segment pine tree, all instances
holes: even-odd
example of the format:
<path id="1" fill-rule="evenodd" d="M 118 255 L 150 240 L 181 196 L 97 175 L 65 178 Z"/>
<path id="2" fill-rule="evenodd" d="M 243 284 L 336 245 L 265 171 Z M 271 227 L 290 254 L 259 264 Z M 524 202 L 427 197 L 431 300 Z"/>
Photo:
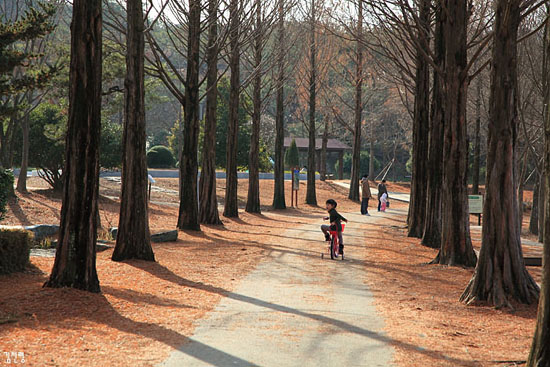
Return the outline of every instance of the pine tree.
<path id="1" fill-rule="evenodd" d="M 17 49 L 15 46 L 18 42 L 41 38 L 54 30 L 55 26 L 51 21 L 56 11 L 55 5 L 39 3 L 37 7 L 29 7 L 21 18 L 15 21 L 9 21 L 5 23 L 0 22 L 0 97 L 33 89 L 41 88 L 49 81 L 56 71 L 55 67 L 40 68 L 33 66 L 32 60 L 40 55 L 35 54 Z M 0 119 L 11 113 L 15 112 L 13 107 L 0 107 Z M 20 67 L 22 72 L 15 76 L 15 70 Z"/>
<path id="2" fill-rule="evenodd" d="M 295 139 L 293 139 L 289 148 L 286 152 L 285 157 L 285 164 L 286 164 L 288 168 L 293 169 L 299 167 L 299 152 Z"/>

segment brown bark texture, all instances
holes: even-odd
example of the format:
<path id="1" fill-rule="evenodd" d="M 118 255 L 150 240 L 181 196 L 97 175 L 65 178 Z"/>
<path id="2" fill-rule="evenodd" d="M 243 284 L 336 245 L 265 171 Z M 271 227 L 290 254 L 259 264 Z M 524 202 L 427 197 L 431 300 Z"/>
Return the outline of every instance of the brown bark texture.
<path id="1" fill-rule="evenodd" d="M 542 281 L 538 309 L 536 326 L 532 345 L 526 366 L 529 367 L 545 367 L 550 366 L 550 204 L 550 174 L 545 174 L 544 183 L 546 187 L 544 200 L 545 212 L 544 232 L 544 242 Z M 547 113 L 545 124 L 545 172 L 550 172 L 550 120 Z"/>
<path id="2" fill-rule="evenodd" d="M 144 70 L 144 25 L 142 0 L 127 0 L 127 37 L 125 93 L 125 113 L 123 143 L 122 193 L 116 245 L 111 260 L 118 261 L 130 259 L 138 259 L 150 261 L 156 260 L 151 246 L 148 213 L 148 176 L 146 156 L 146 140 Z"/>
<path id="3" fill-rule="evenodd" d="M 28 114 L 22 119 L 21 124 L 23 141 L 22 152 L 21 167 L 18 179 L 17 184 L 16 190 L 21 193 L 27 193 L 27 181 L 28 163 L 30 143 L 29 139 L 30 121 L 30 117 Z"/>
<path id="4" fill-rule="evenodd" d="M 251 138 L 249 156 L 249 183 L 248 188 L 247 203 L 245 208 L 246 212 L 253 213 L 261 213 L 260 202 L 259 171 L 260 135 L 260 131 L 262 104 L 262 98 L 261 94 L 262 88 L 262 55 L 264 39 L 264 33 L 262 21 L 262 6 L 260 0 L 256 0 L 255 6 L 256 16 L 256 21 L 254 45 L 254 64 L 256 74 L 253 81 L 253 102 L 252 125 Z"/>
<path id="5" fill-rule="evenodd" d="M 329 125 L 328 118 L 325 122 L 324 131 L 322 137 L 322 143 L 320 155 L 319 160 L 319 166 L 320 180 L 322 181 L 326 181 L 327 175 L 327 171 L 326 167 L 327 161 L 327 155 L 328 135 Z"/>
<path id="6" fill-rule="evenodd" d="M 544 209 L 544 215 L 538 216 L 544 218 L 543 225 L 539 225 L 539 238 L 542 234 L 544 244 L 543 257 L 542 280 L 538 309 L 537 320 L 533 341 L 527 362 L 526 367 L 545 367 L 550 366 L 550 211 L 550 118 L 549 93 L 544 94 L 546 109 L 544 119 L 544 123 L 545 143 L 543 171 L 541 182 L 539 184 L 539 207 Z M 545 30 L 544 44 L 545 70 L 547 70 L 546 62 L 550 59 L 550 25 L 547 19 Z M 544 82 L 546 87 L 548 87 L 550 76 L 543 73 Z M 550 7 L 547 7 L 547 13 L 550 13 Z"/>
<path id="7" fill-rule="evenodd" d="M 225 203 L 223 216 L 227 217 L 238 217 L 238 210 L 237 187 L 238 182 L 237 171 L 237 152 L 239 120 L 238 115 L 240 95 L 240 21 L 239 0 L 231 0 L 230 5 L 230 27 L 229 31 L 230 47 L 230 60 L 229 65 L 231 74 L 230 79 L 229 114 L 226 150 L 226 180 Z"/>
<path id="8" fill-rule="evenodd" d="M 310 46 L 309 95 L 309 116 L 308 139 L 309 137 L 308 154 L 307 180 L 306 203 L 312 205 L 317 205 L 316 190 L 316 183 L 315 179 L 316 173 L 315 151 L 316 145 L 316 116 L 317 70 L 316 59 L 317 55 L 316 36 L 316 5 L 315 0 L 311 0 L 310 31 Z"/>
<path id="9" fill-rule="evenodd" d="M 101 125 L 102 36 L 102 0 L 74 0 L 71 28 L 71 45 L 69 111 L 66 139 L 66 160 L 64 172 L 64 185 L 60 224 L 59 243 L 52 272 L 45 286 L 50 287 L 71 287 L 97 293 L 100 289 L 96 268 L 97 217 L 99 189 L 99 148 Z"/>
<path id="10" fill-rule="evenodd" d="M 533 200 L 530 218 L 529 231 L 531 234 L 538 235 L 539 231 L 539 205 L 541 205 L 540 194 L 541 190 L 540 189 L 540 179 L 536 176 L 535 183 L 533 193 Z"/>
<path id="11" fill-rule="evenodd" d="M 430 97 L 429 96 L 429 85 L 430 75 L 428 62 L 421 50 L 417 50 L 416 58 L 415 93 L 413 128 L 412 171 L 411 192 L 409 209 L 407 221 L 408 227 L 408 237 L 422 238 L 424 229 L 424 224 L 426 213 L 428 171 L 428 154 Z M 430 0 L 421 0 L 420 5 L 420 12 L 418 20 L 418 43 L 417 48 L 428 47 L 429 43 L 428 39 L 430 35 Z"/>
<path id="12" fill-rule="evenodd" d="M 492 78 L 489 119 L 486 196 L 483 209 L 484 225 L 482 231 L 482 244 L 476 269 L 472 278 L 460 299 L 466 303 L 487 302 L 497 308 L 512 308 L 512 301 L 530 304 L 538 299 L 538 287 L 525 267 L 521 246 L 521 228 L 518 221 L 517 178 L 518 174 L 515 159 L 517 148 L 518 104 L 517 63 L 517 38 L 520 21 L 520 0 L 500 0 L 496 3 L 495 34 L 492 55 Z"/>
<path id="13" fill-rule="evenodd" d="M 476 196 L 479 192 L 480 172 L 480 148 L 481 144 L 480 139 L 481 115 L 481 102 L 482 94 L 481 96 L 482 81 L 479 75 L 476 82 L 476 119 L 475 126 L 474 149 L 473 171 L 472 176 L 472 194 Z"/>
<path id="14" fill-rule="evenodd" d="M 349 200 L 360 201 L 359 188 L 359 180 L 361 175 L 360 168 L 361 136 L 362 125 L 363 103 L 362 91 L 363 83 L 363 60 L 364 56 L 362 39 L 363 31 L 363 2 L 359 1 L 357 4 L 358 17 L 357 26 L 356 59 L 355 93 L 354 122 L 353 144 L 351 176 L 350 181 L 350 188 L 348 196 Z"/>
<path id="15" fill-rule="evenodd" d="M 222 224 L 219 216 L 217 196 L 216 195 L 216 166 L 215 162 L 216 156 L 216 142 L 217 104 L 218 92 L 217 88 L 219 47 L 218 44 L 218 25 L 217 21 L 219 4 L 219 0 L 209 0 L 208 7 L 208 44 L 206 56 L 207 61 L 207 79 L 206 106 L 203 143 L 202 158 L 202 166 L 199 184 L 199 207 L 200 223 L 207 224 L 218 225 Z"/>
<path id="16" fill-rule="evenodd" d="M 283 153 L 284 141 L 284 83 L 285 49 L 284 44 L 285 40 L 284 17 L 284 0 L 278 0 L 278 24 L 277 43 L 278 47 L 277 60 L 277 67 L 276 106 L 276 111 L 275 122 L 276 126 L 274 170 L 274 190 L 273 209 L 286 209 L 284 182 L 284 157 Z"/>
<path id="17" fill-rule="evenodd" d="M 177 228 L 184 230 L 191 230 L 200 231 L 198 200 L 198 189 L 197 185 L 198 173 L 198 143 L 200 126 L 199 125 L 199 97 L 200 87 L 199 83 L 200 61 L 201 8 L 201 0 L 189 0 L 189 13 L 187 63 L 187 70 L 185 90 L 185 106 L 184 117 L 183 148 L 180 161 L 180 204 L 178 222 Z"/>
<path id="18" fill-rule="evenodd" d="M 544 233 L 545 227 L 544 223 L 545 219 L 545 203 L 541 201 L 538 207 L 539 211 L 538 214 L 539 231 L 538 232 L 538 241 L 542 243 L 544 240 Z M 542 201 L 546 196 L 545 178 L 546 172 L 544 167 L 540 178 L 539 187 L 539 197 Z"/>
<path id="19" fill-rule="evenodd" d="M 374 168 L 374 155 L 375 157 L 374 150 L 374 124 L 372 120 L 370 123 L 370 137 L 369 158 L 369 180 L 374 181 L 375 177 Z"/>
<path id="20" fill-rule="evenodd" d="M 527 362 L 526 367 L 546 367 L 550 366 L 550 204 L 550 173 L 550 134 L 550 113 L 547 113 L 545 117 L 544 132 L 545 130 L 545 156 L 544 171 L 546 172 L 544 179 L 544 185 L 546 186 L 544 199 L 541 203 L 546 203 L 545 208 L 545 213 L 544 230 L 541 228 L 540 232 L 544 232 L 544 241 L 542 278 L 542 282 L 539 301 L 536 326 L 533 341 Z M 547 32 L 545 42 L 550 43 L 550 38 L 548 33 L 550 29 L 546 28 Z M 546 108 L 550 108 L 547 104 Z"/>
<path id="21" fill-rule="evenodd" d="M 466 123 L 466 112 L 468 77 L 467 72 L 467 25 L 468 19 L 467 2 L 463 0 L 446 0 L 443 8 L 447 10 L 443 25 L 443 29 L 445 44 L 445 73 L 444 84 L 445 92 L 444 109 L 444 138 L 443 161 L 445 162 L 443 171 L 442 210 L 442 222 L 441 245 L 439 253 L 432 263 L 457 266 L 474 267 L 477 259 L 471 243 L 469 224 L 466 159 L 468 151 Z"/>
<path id="22" fill-rule="evenodd" d="M 443 100 L 444 101 L 443 76 L 436 69 L 433 76 L 432 101 L 429 135 L 428 170 L 426 213 L 423 232 L 422 245 L 433 248 L 440 248 L 441 244 L 441 224 L 443 163 L 441 159 L 443 152 L 444 112 Z M 443 13 L 440 5 L 437 4 L 435 17 L 436 21 L 434 39 L 434 51 L 435 59 L 434 61 L 440 70 L 444 70 L 444 59 L 445 47 L 442 29 Z"/>

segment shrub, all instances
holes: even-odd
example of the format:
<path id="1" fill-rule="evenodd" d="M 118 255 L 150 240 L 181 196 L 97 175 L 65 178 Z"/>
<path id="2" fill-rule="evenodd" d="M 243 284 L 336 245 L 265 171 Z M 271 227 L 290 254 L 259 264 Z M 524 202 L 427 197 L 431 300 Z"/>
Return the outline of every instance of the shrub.
<path id="1" fill-rule="evenodd" d="M 115 122 L 108 121 L 104 121 L 101 128 L 100 157 L 100 167 L 110 169 L 122 167 L 122 156 L 123 148 L 122 144 L 123 136 L 123 129 L 122 125 Z"/>
<path id="2" fill-rule="evenodd" d="M 0 229 L 0 274 L 7 274 L 15 272 L 23 271 L 29 262 L 31 236 L 29 232 L 24 230 Z"/>
<path id="3" fill-rule="evenodd" d="M 164 146 L 153 146 L 147 153 L 147 163 L 149 168 L 173 168 L 176 162 L 174 157 L 170 149 Z"/>
<path id="4" fill-rule="evenodd" d="M 6 207 L 8 200 L 13 194 L 14 175 L 11 171 L 6 169 L 0 168 L 0 219 L 2 219 L 6 211 Z"/>
<path id="5" fill-rule="evenodd" d="M 64 166 L 65 152 L 66 116 L 64 115 L 60 106 L 47 103 L 42 103 L 30 114 L 30 126 L 29 137 L 30 141 L 29 152 L 29 166 L 40 168 L 39 175 L 56 191 L 61 191 L 63 187 L 63 183 L 62 170 Z"/>
<path id="6" fill-rule="evenodd" d="M 287 168 L 291 169 L 295 168 L 299 168 L 300 164 L 299 157 L 299 152 L 295 139 L 292 139 L 291 145 L 285 154 L 285 163 L 287 167 Z"/>

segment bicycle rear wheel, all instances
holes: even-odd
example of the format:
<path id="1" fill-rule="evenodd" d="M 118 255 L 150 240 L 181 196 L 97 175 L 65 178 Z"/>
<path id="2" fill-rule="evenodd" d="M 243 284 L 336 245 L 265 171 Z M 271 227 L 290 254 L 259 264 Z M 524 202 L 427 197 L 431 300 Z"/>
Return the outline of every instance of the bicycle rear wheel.
<path id="1" fill-rule="evenodd" d="M 329 248 L 330 252 L 331 259 L 333 259 L 334 260 L 337 256 L 335 252 L 335 244 L 336 240 L 335 240 L 334 236 L 331 236 L 330 249 Z"/>

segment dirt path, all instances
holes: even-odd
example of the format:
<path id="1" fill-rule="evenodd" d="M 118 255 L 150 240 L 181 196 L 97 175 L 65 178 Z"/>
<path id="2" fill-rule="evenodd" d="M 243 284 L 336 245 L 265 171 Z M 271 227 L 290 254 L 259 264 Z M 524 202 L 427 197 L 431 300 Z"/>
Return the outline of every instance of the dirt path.
<path id="1" fill-rule="evenodd" d="M 372 304 L 373 297 L 365 284 L 364 247 L 365 240 L 361 226 L 367 219 L 358 215 L 345 214 L 350 221 L 345 233 L 346 261 L 321 260 L 320 253 L 323 249 L 322 237 L 319 231 L 320 220 L 312 219 L 310 224 L 284 231 L 278 250 L 274 252 L 246 277 L 220 303 L 206 318 L 199 321 L 191 341 L 173 353 L 163 366 L 354 366 L 391 366 L 393 350 L 387 337 L 382 333 L 383 321 Z"/>

